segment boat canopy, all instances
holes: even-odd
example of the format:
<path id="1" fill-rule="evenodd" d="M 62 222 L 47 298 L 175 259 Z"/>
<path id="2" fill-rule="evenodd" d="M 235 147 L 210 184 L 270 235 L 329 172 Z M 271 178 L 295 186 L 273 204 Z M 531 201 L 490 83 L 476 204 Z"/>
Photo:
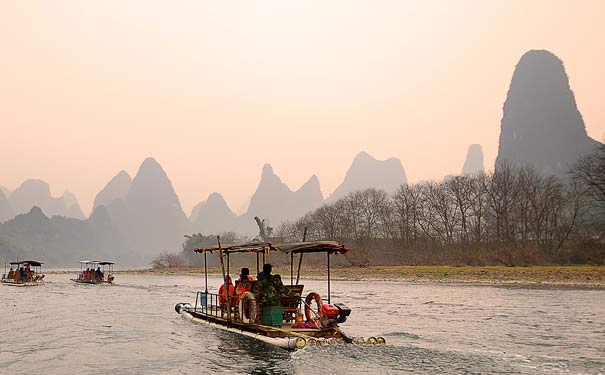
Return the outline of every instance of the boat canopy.
<path id="1" fill-rule="evenodd" d="M 86 264 L 105 265 L 113 265 L 116 263 L 108 261 L 89 260 L 82 260 L 78 262 L 82 264 Z"/>
<path id="2" fill-rule="evenodd" d="M 313 253 L 322 252 L 332 254 L 343 254 L 349 251 L 350 249 L 334 241 L 314 241 L 310 242 L 302 242 L 278 244 L 273 244 L 268 242 L 264 243 L 255 242 L 251 243 L 230 245 L 222 247 L 200 248 L 194 249 L 194 252 L 201 253 L 218 251 L 221 250 L 226 254 L 236 253 L 240 252 L 247 253 L 262 253 L 266 251 L 280 251 L 287 254 L 293 253 L 297 254 L 302 253 Z"/>
<path id="3" fill-rule="evenodd" d="M 297 254 L 302 253 L 310 253 L 323 252 L 333 254 L 344 254 L 351 250 L 335 241 L 314 241 L 312 242 L 306 242 L 290 243 L 275 245 L 278 250 L 288 254 L 289 253 L 293 253 Z"/>
<path id="4" fill-rule="evenodd" d="M 14 265 L 29 264 L 30 266 L 39 267 L 44 263 L 32 260 L 26 260 L 24 261 L 15 261 L 9 263 L 12 265 Z"/>

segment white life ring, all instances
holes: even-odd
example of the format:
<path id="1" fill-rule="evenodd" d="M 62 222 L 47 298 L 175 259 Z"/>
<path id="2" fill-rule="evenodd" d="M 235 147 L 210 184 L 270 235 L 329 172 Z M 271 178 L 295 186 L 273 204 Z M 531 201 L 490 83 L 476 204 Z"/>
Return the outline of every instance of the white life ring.
<path id="1" fill-rule="evenodd" d="M 239 316 L 242 321 L 243 322 L 248 324 L 256 322 L 257 310 L 257 305 L 255 297 L 253 293 L 249 292 L 244 292 L 241 297 L 239 301 Z M 249 309 L 245 309 L 245 300 L 249 300 Z M 249 317 L 247 315 L 249 311 Z"/>

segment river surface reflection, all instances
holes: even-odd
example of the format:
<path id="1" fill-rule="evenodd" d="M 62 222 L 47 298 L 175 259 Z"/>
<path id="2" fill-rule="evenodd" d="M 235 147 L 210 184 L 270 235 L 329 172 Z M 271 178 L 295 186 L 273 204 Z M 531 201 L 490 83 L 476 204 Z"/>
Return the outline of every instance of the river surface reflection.
<path id="1" fill-rule="evenodd" d="M 183 320 L 174 310 L 174 304 L 193 301 L 204 280 L 199 276 L 117 275 L 115 286 L 79 285 L 69 282 L 69 274 L 49 274 L 46 286 L 26 288 L 0 286 L 0 374 L 32 373 L 41 374 L 201 374 L 209 373 L 348 374 L 526 373 L 605 374 L 605 290 L 507 287 L 448 284 L 421 284 L 402 282 L 332 282 L 332 302 L 343 302 L 354 311 L 342 328 L 350 336 L 385 336 L 387 346 L 351 345 L 326 346 L 294 352 L 287 352 L 250 339 Z M 326 294 L 325 281 L 305 281 L 305 294 L 311 290 Z M 209 277 L 210 291 L 216 292 L 220 281 L 219 277 Z"/>

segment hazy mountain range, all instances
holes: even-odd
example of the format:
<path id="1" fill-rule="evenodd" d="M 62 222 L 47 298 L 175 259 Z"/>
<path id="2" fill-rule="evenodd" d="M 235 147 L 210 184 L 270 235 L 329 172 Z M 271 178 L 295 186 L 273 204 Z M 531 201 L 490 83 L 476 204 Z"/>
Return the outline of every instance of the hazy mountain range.
<path id="1" fill-rule="evenodd" d="M 66 190 L 61 197 L 53 197 L 46 182 L 39 180 L 27 180 L 13 191 L 4 188 L 0 189 L 0 224 L 0 255 L 6 258 L 31 256 L 41 258 L 52 264 L 69 264 L 81 258 L 110 258 L 121 262 L 142 263 L 161 253 L 177 251 L 183 242 L 183 235 L 189 233 L 216 234 L 229 231 L 253 237 L 259 231 L 253 219 L 256 215 L 275 227 L 285 220 L 294 220 L 328 202 L 337 200 L 354 191 L 373 187 L 390 193 L 408 181 L 400 159 L 377 160 L 365 152 L 360 152 L 354 159 L 343 181 L 326 200 L 322 194 L 319 179 L 314 174 L 299 189 L 293 190 L 282 181 L 269 164 L 263 165 L 259 183 L 244 214 L 236 216 L 220 193 L 214 192 L 194 207 L 187 218 L 169 178 L 159 163 L 152 158 L 145 159 L 133 179 L 125 170 L 118 172 L 96 196 L 91 216 L 86 219 L 74 195 Z M 515 71 L 504 107 L 497 161 L 532 165 L 544 173 L 564 174 L 579 155 L 588 152 L 599 143 L 588 137 L 561 61 L 548 51 L 530 51 L 522 57 Z M 481 145 L 474 144 L 469 147 L 461 173 L 465 175 L 485 172 Z"/>
<path id="2" fill-rule="evenodd" d="M 65 254 L 77 254 L 81 257 L 98 258 L 104 255 L 126 262 L 146 261 L 162 252 L 171 252 L 181 247 L 184 234 L 193 233 L 215 234 L 230 231 L 252 237 L 258 233 L 255 216 L 266 219 L 269 225 L 275 226 L 286 220 L 294 220 L 319 207 L 325 202 L 317 176 L 313 175 L 298 189 L 293 191 L 284 183 L 268 163 L 263 166 L 259 183 L 246 212 L 240 216 L 233 213 L 220 193 L 213 193 L 204 201 L 197 204 L 187 219 L 169 178 L 159 163 L 153 157 L 144 160 L 134 178 L 122 170 L 96 195 L 91 216 L 86 220 L 74 195 L 67 190 L 61 197 L 52 197 L 48 184 L 40 180 L 28 180 L 7 196 L 0 190 L 0 222 L 7 221 L 0 226 L 0 239 L 5 239 L 4 254 L 23 253 L 43 257 L 43 248 L 53 252 L 54 256 L 45 258 L 58 265 Z M 379 161 L 364 152 L 356 156 L 343 181 L 335 193 L 343 196 L 355 190 L 373 187 L 389 191 L 406 182 L 406 175 L 398 158 Z"/>

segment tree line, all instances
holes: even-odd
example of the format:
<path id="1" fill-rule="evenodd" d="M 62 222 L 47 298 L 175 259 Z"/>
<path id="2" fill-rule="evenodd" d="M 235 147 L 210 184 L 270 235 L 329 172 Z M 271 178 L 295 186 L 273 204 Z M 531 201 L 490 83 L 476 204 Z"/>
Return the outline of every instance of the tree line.
<path id="1" fill-rule="evenodd" d="M 605 151 L 601 148 L 593 155 L 580 159 L 568 177 L 544 176 L 529 166 L 519 167 L 502 163 L 492 173 L 447 178 L 441 182 L 431 181 L 402 185 L 392 195 L 376 188 L 357 191 L 335 202 L 327 204 L 295 221 L 283 223 L 276 228 L 276 236 L 284 241 L 300 241 L 303 230 L 307 228 L 307 240 L 336 240 L 355 247 L 360 253 L 350 261 L 359 265 L 380 264 L 469 264 L 474 265 L 495 264 L 514 265 L 584 263 L 602 264 L 604 260 L 605 204 L 605 188 L 595 183 L 605 168 Z"/>

